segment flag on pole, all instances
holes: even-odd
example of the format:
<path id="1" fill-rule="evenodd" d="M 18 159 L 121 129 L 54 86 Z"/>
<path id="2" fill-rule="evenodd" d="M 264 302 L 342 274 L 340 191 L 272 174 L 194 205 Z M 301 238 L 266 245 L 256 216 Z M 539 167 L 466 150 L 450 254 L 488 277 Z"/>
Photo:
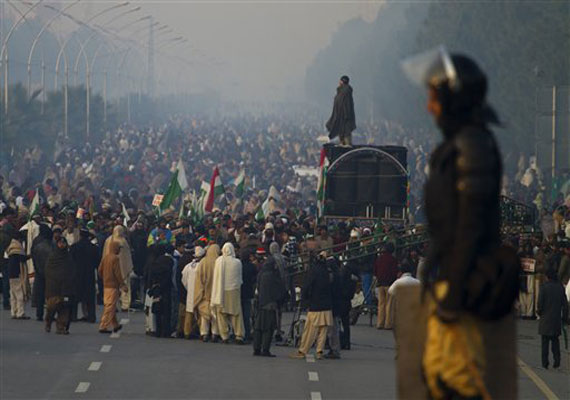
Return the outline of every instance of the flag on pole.
<path id="1" fill-rule="evenodd" d="M 235 185 L 236 187 L 235 192 L 235 196 L 238 198 L 244 197 L 243 196 L 245 188 L 245 171 L 246 170 L 242 169 L 239 174 L 235 181 Z"/>
<path id="2" fill-rule="evenodd" d="M 264 220 L 271 213 L 272 209 L 271 205 L 271 201 L 276 202 L 281 200 L 281 196 L 275 187 L 271 185 L 266 199 L 261 205 L 257 211 L 255 215 L 255 220 Z"/>
<path id="3" fill-rule="evenodd" d="M 170 207 L 175 200 L 182 195 L 183 191 L 188 188 L 188 184 L 183 164 L 180 159 L 173 174 L 168 188 L 161 202 L 158 210 L 163 211 Z"/>
<path id="4" fill-rule="evenodd" d="M 211 212 L 213 209 L 215 198 L 223 194 L 225 190 L 221 181 L 218 167 L 216 166 L 214 169 L 210 184 L 209 192 L 205 206 L 205 212 Z"/>
<path id="5" fill-rule="evenodd" d="M 32 201 L 30 205 L 28 221 L 30 221 L 35 214 L 39 214 L 40 212 L 39 190 L 40 189 L 36 189 L 36 191 Z"/>
<path id="6" fill-rule="evenodd" d="M 125 206 L 124 203 L 121 202 L 123 218 L 123 224 L 126 228 L 128 225 L 128 223 L 131 219 Z"/>
<path id="7" fill-rule="evenodd" d="M 329 160 L 326 156 L 326 154 L 324 147 L 321 151 L 318 182 L 317 189 L 317 196 L 318 218 L 322 217 L 324 213 L 325 194 L 326 188 L 326 177 L 329 164 Z"/>

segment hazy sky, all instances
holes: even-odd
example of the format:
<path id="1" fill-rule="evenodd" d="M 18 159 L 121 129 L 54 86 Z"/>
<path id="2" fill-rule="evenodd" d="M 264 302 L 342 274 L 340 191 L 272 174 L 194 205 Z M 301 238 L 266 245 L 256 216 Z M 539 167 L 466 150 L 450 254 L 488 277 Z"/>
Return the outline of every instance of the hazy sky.
<path id="1" fill-rule="evenodd" d="M 204 78 L 228 89 L 228 95 L 250 98 L 298 97 L 302 91 L 305 70 L 319 50 L 327 45 L 332 34 L 343 21 L 359 16 L 373 20 L 380 5 L 372 3 L 311 1 L 302 2 L 280 1 L 249 2 L 245 1 L 205 2 L 142 2 L 145 9 L 187 37 L 199 49 L 223 63 L 220 67 L 211 70 L 214 74 L 209 74 L 202 68 L 197 68 L 197 74 L 205 74 Z M 336 82 L 330 82 L 333 89 Z"/>
<path id="2" fill-rule="evenodd" d="M 150 14 L 158 21 L 169 25 L 176 31 L 189 39 L 189 43 L 198 51 L 184 47 L 184 57 L 196 61 L 194 68 L 176 69 L 196 89 L 207 86 L 223 89 L 222 95 L 227 99 L 298 99 L 303 93 L 304 74 L 317 52 L 328 44 L 331 36 L 343 22 L 359 16 L 371 22 L 377 14 L 381 1 L 326 1 L 322 0 L 304 1 L 289 1 L 267 0 L 263 1 L 215 0 L 196 1 L 142 0 L 131 0 L 128 7 L 141 6 L 141 11 L 119 21 L 125 21 Z M 84 0 L 73 8 L 73 15 L 83 18 L 111 5 L 109 1 Z M 160 75 L 161 82 L 171 81 L 176 77 L 162 69 Z M 210 60 L 218 60 L 220 64 L 216 66 Z M 336 82 L 331 82 L 332 91 Z M 172 61 L 168 61 L 166 65 L 172 65 Z M 182 52 L 183 46 L 177 48 Z"/>

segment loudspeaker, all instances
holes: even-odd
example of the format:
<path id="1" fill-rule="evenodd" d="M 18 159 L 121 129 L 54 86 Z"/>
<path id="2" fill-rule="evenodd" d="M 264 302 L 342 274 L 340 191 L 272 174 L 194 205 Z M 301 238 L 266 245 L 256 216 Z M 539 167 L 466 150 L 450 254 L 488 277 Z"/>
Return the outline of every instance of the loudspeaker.
<path id="1" fill-rule="evenodd" d="M 329 158 L 329 171 L 327 175 L 327 186 L 325 196 L 325 215 L 334 216 L 379 218 L 401 219 L 405 218 L 405 209 L 407 198 L 407 172 L 405 168 L 407 151 L 404 147 L 390 146 L 364 146 L 344 147 L 325 144 L 326 153 Z"/>

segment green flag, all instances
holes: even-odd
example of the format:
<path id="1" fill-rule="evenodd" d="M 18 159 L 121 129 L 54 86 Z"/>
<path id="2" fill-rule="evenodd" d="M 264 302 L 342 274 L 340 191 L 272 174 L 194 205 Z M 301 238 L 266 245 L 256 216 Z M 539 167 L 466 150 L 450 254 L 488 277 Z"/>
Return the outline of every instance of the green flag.
<path id="1" fill-rule="evenodd" d="M 245 187 L 245 171 L 242 169 L 236 179 L 235 184 L 236 187 L 235 192 L 235 196 L 238 198 L 242 198 L 244 193 Z"/>
<path id="2" fill-rule="evenodd" d="M 161 212 L 168 209 L 177 198 L 181 196 L 183 191 L 188 187 L 188 184 L 183 164 L 181 160 L 178 161 L 177 167 L 172 176 L 169 186 L 159 207 Z"/>

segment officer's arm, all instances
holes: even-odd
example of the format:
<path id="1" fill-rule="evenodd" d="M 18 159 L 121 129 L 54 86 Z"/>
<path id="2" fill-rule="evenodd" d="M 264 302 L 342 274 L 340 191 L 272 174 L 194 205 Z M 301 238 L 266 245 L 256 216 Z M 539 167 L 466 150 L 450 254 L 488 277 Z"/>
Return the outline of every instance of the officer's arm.
<path id="1" fill-rule="evenodd" d="M 457 156 L 455 160 L 456 166 L 457 220 L 455 228 L 455 245 L 452 250 L 451 269 L 449 273 L 449 285 L 447 294 L 440 303 L 441 317 L 453 319 L 461 309 L 465 292 L 467 277 L 476 260 L 480 246 L 487 231 L 486 226 L 489 216 L 489 211 L 497 199 L 500 181 L 500 162 L 492 139 L 482 132 L 462 132 L 456 138 Z"/>

